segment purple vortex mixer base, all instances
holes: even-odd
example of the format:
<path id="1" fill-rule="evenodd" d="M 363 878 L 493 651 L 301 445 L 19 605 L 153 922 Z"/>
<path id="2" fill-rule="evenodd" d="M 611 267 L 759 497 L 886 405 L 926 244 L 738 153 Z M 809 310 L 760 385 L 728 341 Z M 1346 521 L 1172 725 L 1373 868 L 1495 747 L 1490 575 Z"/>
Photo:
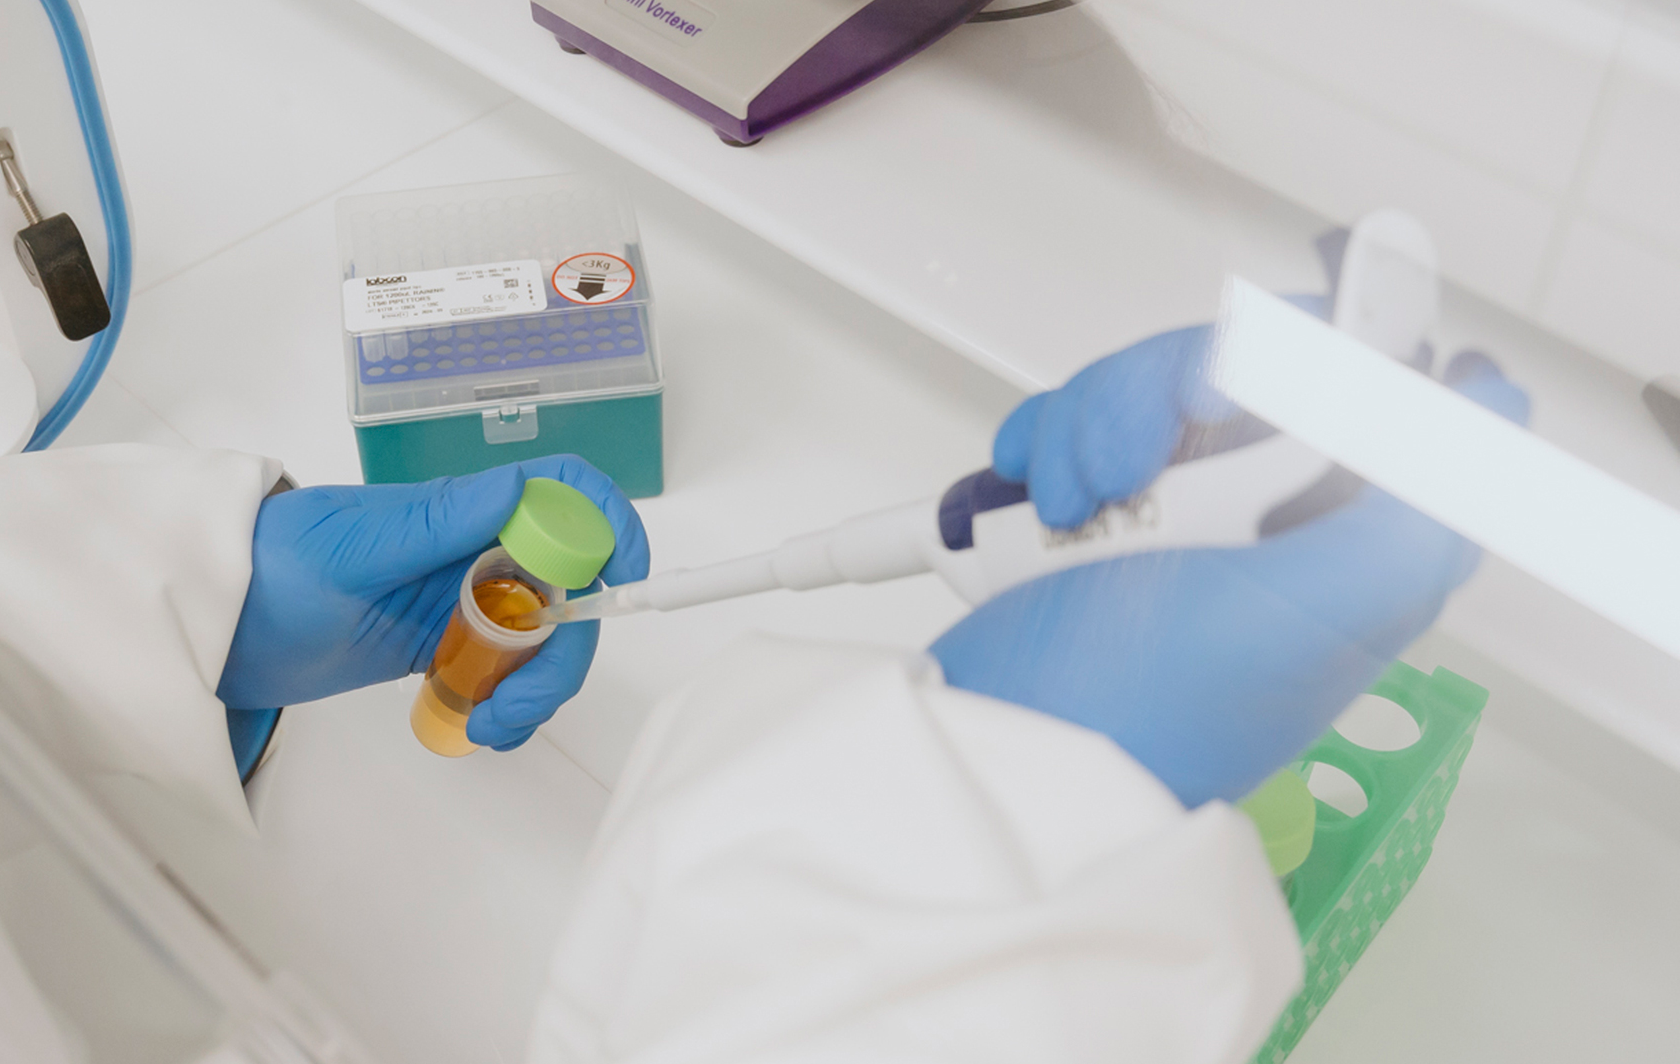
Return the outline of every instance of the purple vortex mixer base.
<path id="1" fill-rule="evenodd" d="M 497 320 L 370 335 L 358 338 L 358 375 L 363 384 L 391 384 L 405 381 L 504 370 L 515 370 L 642 355 L 647 351 L 644 318 L 639 306 L 607 307 L 554 311 Z"/>
<path id="2" fill-rule="evenodd" d="M 620 50 L 595 37 L 532 0 L 532 19 L 555 35 L 562 45 L 588 54 L 656 92 L 711 124 L 722 137 L 744 145 L 862 86 L 937 41 L 986 5 L 991 0 L 872 0 L 794 61 L 750 102 L 745 118 L 733 115 Z"/>

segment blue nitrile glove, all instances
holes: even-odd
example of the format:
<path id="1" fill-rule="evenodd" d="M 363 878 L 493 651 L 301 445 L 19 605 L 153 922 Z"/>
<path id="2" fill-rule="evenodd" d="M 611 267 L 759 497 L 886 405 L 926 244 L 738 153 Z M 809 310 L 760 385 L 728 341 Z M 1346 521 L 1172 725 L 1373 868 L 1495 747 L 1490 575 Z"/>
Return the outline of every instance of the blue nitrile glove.
<path id="1" fill-rule="evenodd" d="M 1008 416 L 994 440 L 994 469 L 1003 479 L 1026 484 L 1043 523 L 1059 529 L 1082 525 L 1105 502 L 1128 498 L 1147 487 L 1187 441 L 1187 425 L 1222 423 L 1223 443 L 1212 443 L 1212 450 L 1247 442 L 1273 431 L 1209 386 L 1201 369 L 1214 330 L 1207 324 L 1157 334 L 1085 368 L 1061 388 L 1029 397 Z M 1329 302 L 1319 295 L 1286 296 L 1291 304 L 1323 318 Z"/>
<path id="2" fill-rule="evenodd" d="M 601 508 L 614 528 L 618 545 L 600 575 L 610 585 L 647 577 L 650 553 L 643 525 L 631 503 L 606 475 L 576 456 L 555 456 L 504 466 L 478 474 L 414 484 L 302 488 L 271 497 L 262 504 L 254 530 L 252 579 L 217 693 L 229 707 L 250 708 L 300 703 L 426 670 L 457 600 L 464 572 L 477 555 L 491 546 L 520 499 L 526 478 L 547 476 L 575 487 Z M 532 660 L 506 678 L 469 719 L 467 733 L 472 742 L 504 750 L 518 746 L 580 689 L 596 648 L 599 625 L 593 622 L 560 626 Z"/>
<path id="3" fill-rule="evenodd" d="M 1474 545 L 1375 488 L 1365 486 L 1349 504 L 1246 548 L 1156 552 L 1106 561 L 1042 577 L 997 596 L 950 629 L 931 647 L 951 685 L 1037 709 L 1107 734 L 1167 784 L 1188 807 L 1217 797 L 1235 801 L 1300 753 L 1436 618 L 1448 594 L 1471 574 L 1480 554 Z M 1033 499 L 1046 523 L 1070 525 L 1102 502 L 1129 497 L 1153 479 L 1175 447 L 1192 367 L 1172 365 L 1173 358 L 1196 358 L 1196 345 L 1181 333 L 1152 338 L 1083 372 L 1061 391 L 1029 400 L 1006 422 L 995 443 L 1000 475 L 1028 478 Z M 1528 398 L 1481 355 L 1457 359 L 1445 379 L 1459 391 L 1511 419 L 1526 423 Z M 1149 362 L 1134 369 L 1119 364 L 1140 351 Z"/>

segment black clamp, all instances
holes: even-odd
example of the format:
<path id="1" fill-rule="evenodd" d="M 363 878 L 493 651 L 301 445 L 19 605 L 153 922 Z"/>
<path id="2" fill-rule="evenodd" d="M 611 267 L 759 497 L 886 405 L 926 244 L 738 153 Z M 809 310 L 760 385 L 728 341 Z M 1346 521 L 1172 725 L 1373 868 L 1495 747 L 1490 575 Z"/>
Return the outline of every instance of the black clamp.
<path id="1" fill-rule="evenodd" d="M 60 331 L 68 340 L 79 341 L 104 329 L 111 320 L 110 309 L 81 234 L 67 213 L 43 218 L 16 163 L 14 148 L 8 140 L 0 137 L 0 169 L 8 192 L 20 204 L 27 226 L 15 234 L 14 245 L 19 260 L 33 285 L 45 292 Z"/>

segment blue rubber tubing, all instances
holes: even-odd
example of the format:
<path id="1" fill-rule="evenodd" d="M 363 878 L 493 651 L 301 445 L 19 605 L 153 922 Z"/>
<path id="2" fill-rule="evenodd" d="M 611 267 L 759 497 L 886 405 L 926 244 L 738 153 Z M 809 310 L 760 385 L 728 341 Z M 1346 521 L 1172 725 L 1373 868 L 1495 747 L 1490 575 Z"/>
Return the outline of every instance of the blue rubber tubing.
<path id="1" fill-rule="evenodd" d="M 77 414 L 98 383 L 109 360 L 125 319 L 131 286 L 132 258 L 128 213 L 92 65 L 78 19 L 68 0 L 41 0 L 58 41 L 99 196 L 108 243 L 107 300 L 112 315 L 108 326 L 94 337 L 82 363 L 61 396 L 38 423 L 25 451 L 37 451 L 50 445 Z"/>

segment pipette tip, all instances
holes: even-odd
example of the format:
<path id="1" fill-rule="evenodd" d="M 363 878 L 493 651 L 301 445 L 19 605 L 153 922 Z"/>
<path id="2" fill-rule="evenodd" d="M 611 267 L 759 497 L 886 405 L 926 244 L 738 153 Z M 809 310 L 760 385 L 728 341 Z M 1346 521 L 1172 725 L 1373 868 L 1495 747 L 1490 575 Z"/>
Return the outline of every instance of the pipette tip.
<path id="1" fill-rule="evenodd" d="M 531 630 L 545 625 L 573 623 L 638 612 L 645 607 L 634 601 L 624 589 L 635 585 L 623 585 L 560 602 L 511 618 L 508 625 L 517 630 Z"/>

